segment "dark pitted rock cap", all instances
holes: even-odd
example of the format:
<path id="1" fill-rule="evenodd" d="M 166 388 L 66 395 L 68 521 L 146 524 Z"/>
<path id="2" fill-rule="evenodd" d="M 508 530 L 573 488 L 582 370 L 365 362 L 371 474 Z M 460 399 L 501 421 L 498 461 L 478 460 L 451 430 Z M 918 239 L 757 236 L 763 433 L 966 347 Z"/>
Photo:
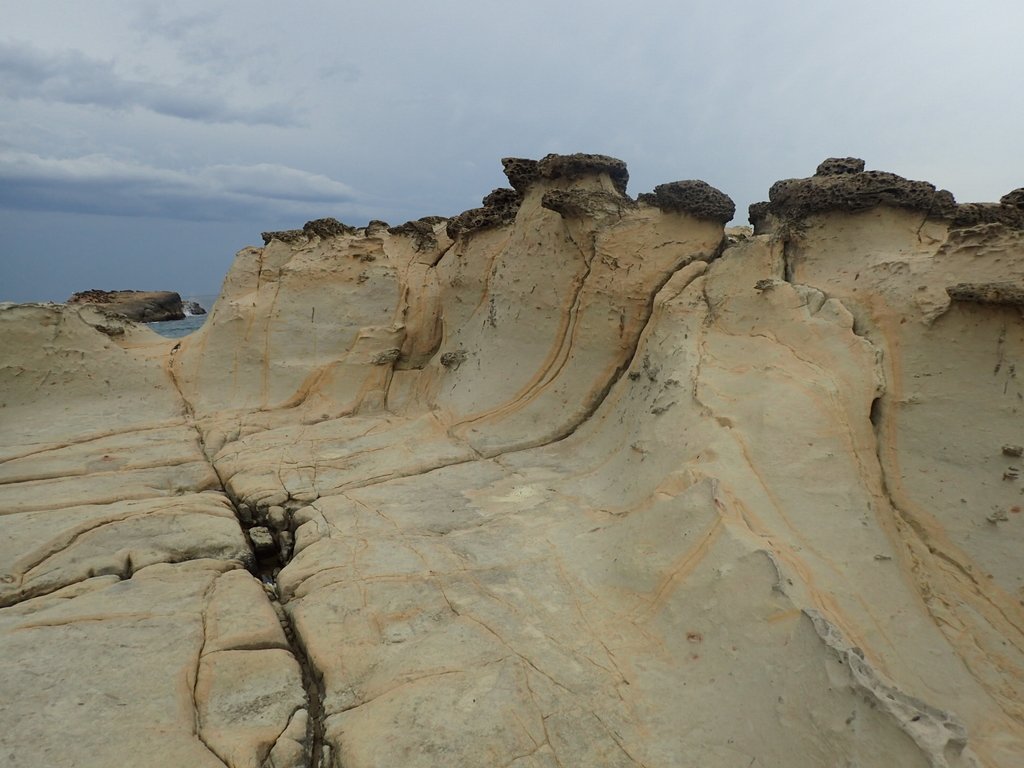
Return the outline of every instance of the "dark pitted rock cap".
<path id="1" fill-rule="evenodd" d="M 390 226 L 386 221 L 373 219 L 375 220 L 370 220 L 364 230 L 365 236 L 372 236 L 381 231 L 389 230 Z"/>
<path id="2" fill-rule="evenodd" d="M 309 221 L 303 226 L 303 230 L 310 235 L 314 235 L 324 239 L 353 233 L 356 229 L 347 225 L 334 218 L 329 217 Z"/>
<path id="3" fill-rule="evenodd" d="M 288 243 L 296 242 L 302 240 L 306 240 L 308 236 L 305 230 L 297 229 L 292 230 L 272 231 L 262 232 L 261 237 L 265 245 L 269 244 L 273 240 L 277 240 L 281 242 Z"/>
<path id="4" fill-rule="evenodd" d="M 538 162 L 537 171 L 540 177 L 548 179 L 577 179 L 592 175 L 609 174 L 615 189 L 624 196 L 629 176 L 626 164 L 620 160 L 606 155 L 577 153 L 569 155 L 549 154 Z"/>
<path id="5" fill-rule="evenodd" d="M 749 208 L 750 220 L 757 231 L 773 217 L 781 221 L 794 221 L 813 214 L 834 211 L 858 212 L 877 207 L 891 207 L 921 212 L 931 218 L 947 220 L 953 230 L 996 224 L 1024 230 L 1024 189 L 1015 190 L 1003 196 L 1000 203 L 975 203 L 957 204 L 952 194 L 945 190 L 938 190 L 928 182 L 908 180 L 893 173 L 857 170 L 864 164 L 856 158 L 830 158 L 819 165 L 817 174 L 810 178 L 781 180 L 770 188 L 768 203 L 756 203 Z"/>
<path id="6" fill-rule="evenodd" d="M 499 188 L 494 190 L 484 197 L 482 201 L 483 207 L 488 208 L 500 208 L 513 207 L 517 209 L 521 202 L 522 198 L 521 194 L 514 189 L 503 188 Z"/>
<path id="7" fill-rule="evenodd" d="M 958 205 L 952 219 L 952 225 L 956 228 L 966 228 L 986 224 L 1002 224 L 1012 228 L 1024 228 L 1024 209 L 1006 204 L 1002 203 L 966 203 Z"/>
<path id="8" fill-rule="evenodd" d="M 530 159 L 508 157 L 501 160 L 505 174 L 514 190 L 522 195 L 538 177 L 538 161 Z"/>
<path id="9" fill-rule="evenodd" d="M 803 179 L 789 179 L 776 182 L 769 191 L 769 205 L 765 213 L 784 219 L 798 219 L 817 213 L 832 211 L 858 212 L 881 206 L 914 210 L 939 218 L 951 218 L 956 210 L 956 204 L 951 192 L 939 190 L 927 182 L 909 180 L 892 173 L 876 171 L 815 176 Z"/>
<path id="10" fill-rule="evenodd" d="M 388 232 L 394 235 L 405 236 L 409 237 L 413 240 L 414 248 L 418 251 L 437 247 L 437 241 L 434 231 L 435 224 L 446 219 L 442 217 L 426 217 L 418 220 L 410 221 L 398 226 L 388 228 Z"/>
<path id="11" fill-rule="evenodd" d="M 759 234 L 770 212 L 771 204 L 767 201 L 753 203 L 748 206 L 748 221 L 754 228 L 755 234 Z"/>
<path id="12" fill-rule="evenodd" d="M 952 301 L 1018 306 L 1024 307 L 1024 285 L 1008 282 L 995 282 L 993 283 L 961 283 L 945 288 Z"/>
<path id="13" fill-rule="evenodd" d="M 639 201 L 659 208 L 667 212 L 677 212 L 690 214 L 698 218 L 719 222 L 724 224 L 732 219 L 735 213 L 735 204 L 730 197 L 716 188 L 700 180 L 684 180 L 657 185 L 652 193 L 645 193 L 638 196 Z"/>
<path id="14" fill-rule="evenodd" d="M 69 305 L 88 303 L 105 303 L 110 301 L 122 294 L 137 293 L 136 291 L 111 291 L 100 289 L 90 289 L 73 293 L 65 303 Z"/>
<path id="15" fill-rule="evenodd" d="M 559 213 L 563 218 L 595 218 L 621 215 L 623 208 L 636 206 L 630 199 L 621 195 L 601 190 L 589 190 L 574 188 L 566 190 L 550 190 L 544 193 L 541 203 L 542 207 Z"/>
<path id="16" fill-rule="evenodd" d="M 1020 209 L 1024 209 L 1024 187 L 1013 190 L 1000 198 L 1000 204 L 1011 207 Z"/>
<path id="17" fill-rule="evenodd" d="M 298 242 L 313 236 L 319 237 L 323 239 L 353 233 L 355 229 L 333 218 L 328 217 L 309 221 L 305 223 L 302 229 L 262 232 L 261 236 L 265 244 L 269 244 L 273 240 L 289 243 Z"/>
<path id="18" fill-rule="evenodd" d="M 828 158 L 818 165 L 815 176 L 828 176 L 859 173 L 863 172 L 865 168 L 865 161 L 859 158 L 848 157 L 844 158 Z"/>
<path id="19" fill-rule="evenodd" d="M 515 190 L 502 188 L 494 190 L 483 199 L 483 207 L 468 210 L 449 220 L 446 229 L 448 236 L 453 240 L 470 232 L 509 224 L 514 221 L 522 199 L 521 194 Z"/>

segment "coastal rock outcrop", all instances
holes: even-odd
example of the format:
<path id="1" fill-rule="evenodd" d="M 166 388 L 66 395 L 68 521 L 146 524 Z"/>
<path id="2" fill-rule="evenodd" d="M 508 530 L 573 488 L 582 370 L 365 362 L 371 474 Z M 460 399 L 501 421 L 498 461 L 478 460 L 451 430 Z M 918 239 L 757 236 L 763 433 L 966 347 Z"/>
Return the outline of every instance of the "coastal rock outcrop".
<path id="1" fill-rule="evenodd" d="M 599 154 L 502 160 L 511 188 L 490 193 L 481 208 L 453 217 L 356 228 L 323 218 L 239 252 L 206 325 L 183 340 L 165 340 L 129 324 L 114 333 L 84 307 L 0 306 L 1 501 L 5 516 L 0 603 L 0 677 L 5 683 L 0 751 L 12 766 L 64 763 L 241 766 L 648 766 L 1016 766 L 1024 753 L 1024 598 L 1022 480 L 1024 230 L 1014 223 L 1017 195 L 968 209 L 929 184 L 870 170 L 854 158 L 827 159 L 812 177 L 780 182 L 751 213 L 755 229 L 726 229 L 733 201 L 703 181 L 670 182 L 632 200 L 625 163 Z"/>
<path id="2" fill-rule="evenodd" d="M 184 306 L 180 295 L 175 292 L 161 291 L 157 292 L 128 290 L 110 291 L 93 289 L 73 294 L 66 303 L 73 306 L 89 304 L 106 313 L 113 314 L 138 322 L 157 322 L 183 319 L 185 317 Z"/>

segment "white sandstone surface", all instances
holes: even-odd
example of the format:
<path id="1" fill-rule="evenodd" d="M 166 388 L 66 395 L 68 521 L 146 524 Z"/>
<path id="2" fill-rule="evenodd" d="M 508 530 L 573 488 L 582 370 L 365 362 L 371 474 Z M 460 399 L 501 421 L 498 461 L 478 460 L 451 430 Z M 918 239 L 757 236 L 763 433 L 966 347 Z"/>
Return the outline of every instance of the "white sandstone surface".
<path id="1" fill-rule="evenodd" d="M 328 767 L 811 766 L 1015 766 L 1024 763 L 1024 458 L 1024 382 L 1024 213 L 1014 206 L 957 206 L 930 187 L 832 160 L 812 179 L 779 183 L 750 228 L 724 228 L 732 201 L 698 181 L 664 186 L 636 201 L 624 196 L 625 165 L 598 155 L 505 162 L 513 187 L 456 219 L 354 229 L 323 219 L 240 252 L 206 324 L 190 337 L 170 341 L 87 308 L 0 306 L 0 499 L 5 535 L 0 541 L 0 754 L 7 765 Z"/>

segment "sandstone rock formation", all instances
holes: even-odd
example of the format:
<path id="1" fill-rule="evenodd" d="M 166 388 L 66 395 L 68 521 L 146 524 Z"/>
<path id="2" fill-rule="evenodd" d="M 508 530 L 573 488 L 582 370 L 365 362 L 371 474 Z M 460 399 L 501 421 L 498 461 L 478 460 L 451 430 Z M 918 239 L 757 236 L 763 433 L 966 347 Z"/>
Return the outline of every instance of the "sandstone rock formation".
<path id="1" fill-rule="evenodd" d="M 1024 233 L 1018 197 L 966 208 L 932 186 L 865 169 L 855 158 L 828 159 L 810 179 L 783 181 L 751 213 L 756 230 L 725 229 L 733 202 L 701 181 L 672 182 L 630 199 L 625 164 L 598 154 L 503 160 L 510 185 L 459 217 L 355 228 L 324 218 L 297 230 L 264 233 L 265 247 L 240 251 L 204 328 L 183 340 L 166 340 L 85 307 L 2 306 L 0 494 L 6 521 L 0 566 L 0 751 L 9 765 L 411 766 L 1015 766 L 1024 758 L 1024 524 L 1020 448 L 1024 440 Z"/>
<path id="2" fill-rule="evenodd" d="M 73 306 L 89 304 L 106 313 L 119 315 L 138 322 L 158 322 L 183 319 L 185 315 L 183 301 L 178 293 L 165 291 L 153 292 L 128 290 L 110 291 L 93 289 L 73 294 L 66 303 Z"/>

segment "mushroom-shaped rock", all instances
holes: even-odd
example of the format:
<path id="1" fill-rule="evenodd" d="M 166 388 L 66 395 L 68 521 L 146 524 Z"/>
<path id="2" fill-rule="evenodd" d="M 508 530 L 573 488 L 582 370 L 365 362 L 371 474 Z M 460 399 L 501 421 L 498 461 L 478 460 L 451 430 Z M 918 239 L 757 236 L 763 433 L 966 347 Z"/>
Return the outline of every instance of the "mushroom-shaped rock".
<path id="1" fill-rule="evenodd" d="M 729 196 L 704 181 L 698 180 L 684 180 L 659 185 L 650 193 L 641 194 L 638 198 L 641 202 L 654 206 L 668 212 L 688 213 L 698 218 L 724 223 L 732 219 L 735 213 L 735 204 Z"/>
<path id="2" fill-rule="evenodd" d="M 799 179 L 788 179 L 777 182 L 770 189 L 769 202 L 755 203 L 749 207 L 749 219 L 758 233 L 771 226 L 772 221 L 794 221 L 813 214 L 835 211 L 858 212 L 877 207 L 899 208 L 923 213 L 926 217 L 945 220 L 956 230 L 990 224 L 997 224 L 1024 230 L 1024 188 L 1010 192 L 997 203 L 975 203 L 957 204 L 952 194 L 945 190 L 938 190 L 929 182 L 909 180 L 895 174 L 881 171 L 863 171 L 863 161 L 857 158 L 829 158 L 819 165 L 814 177 Z"/>
<path id="3" fill-rule="evenodd" d="M 618 192 L 624 196 L 629 177 L 626 164 L 619 159 L 604 155 L 579 153 L 568 155 L 549 154 L 538 162 L 537 171 L 541 178 L 573 180 L 595 175 L 607 174 Z"/>
<path id="4" fill-rule="evenodd" d="M 952 194 L 944 190 L 938 190 L 928 182 L 909 180 L 892 173 L 877 171 L 833 174 L 801 179 L 789 179 L 776 182 L 769 191 L 769 206 L 764 212 L 784 219 L 798 219 L 812 214 L 830 211 L 856 212 L 882 206 L 913 210 L 941 218 L 951 218 L 957 208 Z"/>

